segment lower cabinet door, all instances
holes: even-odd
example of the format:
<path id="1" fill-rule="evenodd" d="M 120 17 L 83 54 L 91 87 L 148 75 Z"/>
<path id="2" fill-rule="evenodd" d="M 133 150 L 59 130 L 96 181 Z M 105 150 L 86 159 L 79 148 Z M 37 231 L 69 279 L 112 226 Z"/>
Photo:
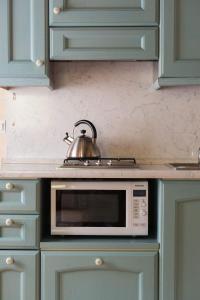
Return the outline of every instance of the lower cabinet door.
<path id="1" fill-rule="evenodd" d="M 160 233 L 159 237 L 160 241 L 160 289 L 160 300 L 200 300 L 200 180 L 165 180 L 159 182 L 160 199 L 159 200 L 159 223 Z"/>
<path id="2" fill-rule="evenodd" d="M 39 300 L 39 252 L 33 251 L 0 251 L 0 300 Z"/>
<path id="3" fill-rule="evenodd" d="M 153 252 L 146 253 L 122 252 L 61 252 L 47 251 L 42 253 L 42 300 L 129 300 L 157 300 L 157 254 Z"/>

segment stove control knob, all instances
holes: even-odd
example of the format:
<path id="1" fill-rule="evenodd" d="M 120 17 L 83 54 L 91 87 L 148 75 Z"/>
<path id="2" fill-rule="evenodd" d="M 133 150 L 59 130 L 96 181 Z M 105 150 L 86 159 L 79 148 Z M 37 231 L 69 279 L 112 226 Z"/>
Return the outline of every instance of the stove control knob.
<path id="1" fill-rule="evenodd" d="M 85 166 L 88 166 L 89 165 L 89 161 L 87 159 L 84 163 Z"/>
<path id="2" fill-rule="evenodd" d="M 103 264 L 103 260 L 100 258 L 96 258 L 95 261 L 95 265 L 97 266 L 101 266 Z"/>
<path id="3" fill-rule="evenodd" d="M 99 159 L 96 163 L 97 166 L 100 166 L 101 165 L 101 161 Z"/>
<path id="4" fill-rule="evenodd" d="M 112 164 L 112 160 L 109 160 L 107 163 L 107 165 L 111 166 Z"/>

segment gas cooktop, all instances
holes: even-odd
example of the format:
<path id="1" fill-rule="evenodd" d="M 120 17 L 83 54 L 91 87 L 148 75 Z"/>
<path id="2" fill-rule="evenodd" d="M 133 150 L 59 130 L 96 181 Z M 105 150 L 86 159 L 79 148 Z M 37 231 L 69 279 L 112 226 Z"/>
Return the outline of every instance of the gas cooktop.
<path id="1" fill-rule="evenodd" d="M 78 159 L 76 158 L 72 159 L 72 158 L 64 160 L 63 165 L 60 166 L 60 168 L 107 168 L 137 168 L 137 166 L 135 158 L 111 158 L 105 157 L 107 158 L 92 158 Z"/>

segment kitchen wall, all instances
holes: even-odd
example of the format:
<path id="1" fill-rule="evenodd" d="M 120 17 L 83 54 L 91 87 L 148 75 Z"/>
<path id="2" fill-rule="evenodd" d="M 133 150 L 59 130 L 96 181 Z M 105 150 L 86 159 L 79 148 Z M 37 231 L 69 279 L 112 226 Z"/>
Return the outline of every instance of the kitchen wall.
<path id="1" fill-rule="evenodd" d="M 1 155 L 7 159 L 59 159 L 64 157 L 67 147 L 62 140 L 66 131 L 72 132 L 74 122 L 83 118 L 91 120 L 96 126 L 98 133 L 98 143 L 102 151 L 102 155 L 113 156 L 133 156 L 150 161 L 160 160 L 165 161 L 169 160 L 196 159 L 197 150 L 200 145 L 200 87 L 185 87 L 167 88 L 156 92 L 152 87 L 154 72 L 154 66 L 152 62 L 71 62 L 67 63 L 55 63 L 53 67 L 55 87 L 53 91 L 46 88 L 18 88 L 1 92 L 0 97 L 1 119 L 5 116 L 7 123 L 7 129 L 6 136 L 0 134 Z"/>

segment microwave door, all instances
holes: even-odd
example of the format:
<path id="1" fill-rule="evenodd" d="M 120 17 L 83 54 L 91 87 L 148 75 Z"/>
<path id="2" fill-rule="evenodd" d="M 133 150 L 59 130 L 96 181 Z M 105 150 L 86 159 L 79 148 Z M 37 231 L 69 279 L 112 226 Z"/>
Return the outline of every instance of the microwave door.
<path id="1" fill-rule="evenodd" d="M 59 228 L 80 227 L 84 228 L 89 227 L 97 228 L 118 227 L 126 227 L 126 191 L 112 190 L 57 190 L 56 193 L 56 227 L 59 232 Z"/>

